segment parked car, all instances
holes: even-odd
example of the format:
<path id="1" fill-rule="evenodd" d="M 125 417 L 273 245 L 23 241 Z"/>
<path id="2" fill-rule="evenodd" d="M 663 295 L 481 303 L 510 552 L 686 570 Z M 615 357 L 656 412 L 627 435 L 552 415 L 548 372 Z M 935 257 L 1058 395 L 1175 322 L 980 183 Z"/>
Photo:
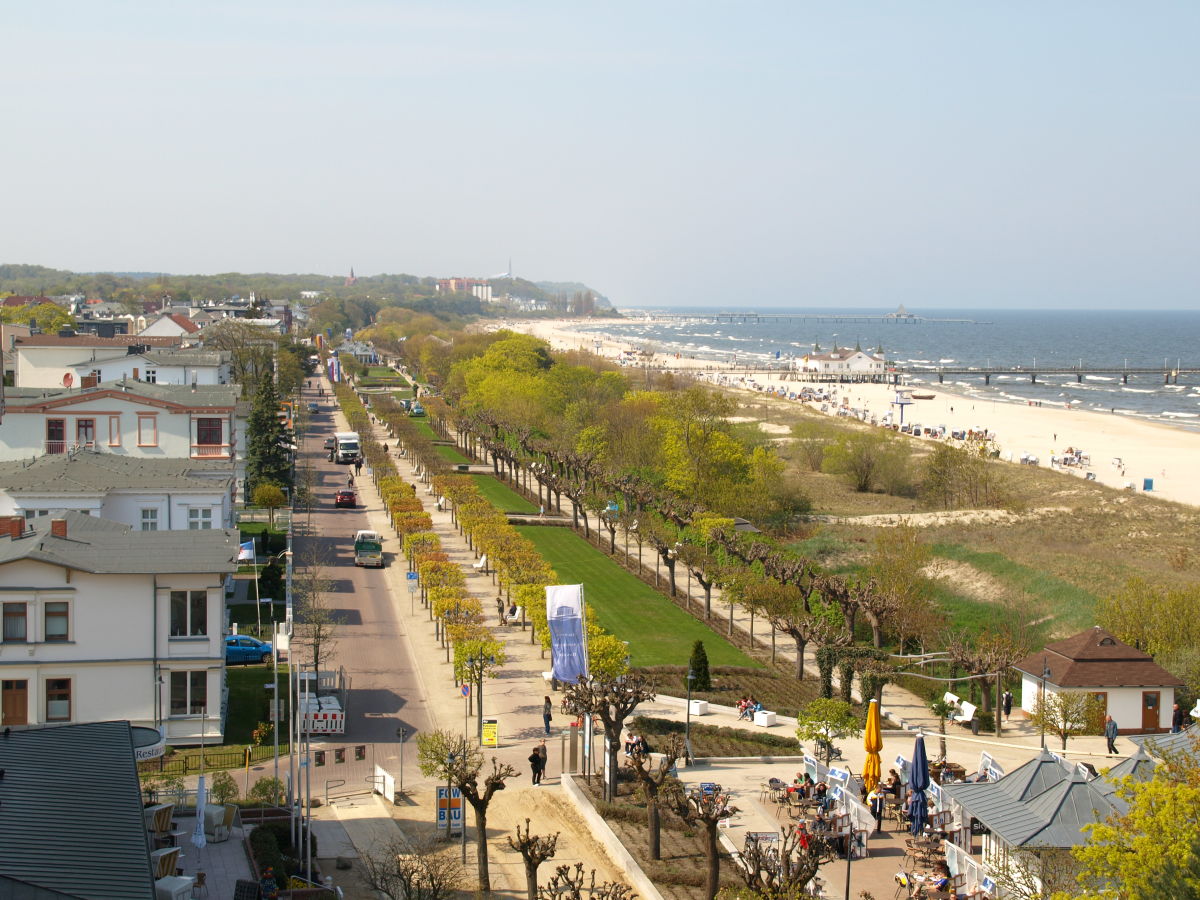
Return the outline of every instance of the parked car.
<path id="1" fill-rule="evenodd" d="M 308 403 L 308 408 L 309 412 L 315 414 L 320 412 L 320 406 L 317 402 L 313 401 Z"/>
<path id="2" fill-rule="evenodd" d="M 225 639 L 225 655 L 227 664 L 235 664 L 270 663 L 272 659 L 272 645 L 247 635 L 227 635 Z"/>
<path id="3" fill-rule="evenodd" d="M 333 436 L 325 437 L 323 446 L 325 450 L 333 450 L 336 444 L 336 440 Z"/>
<path id="4" fill-rule="evenodd" d="M 355 491 L 347 489 L 337 490 L 335 497 L 335 507 L 356 508 L 356 495 Z"/>

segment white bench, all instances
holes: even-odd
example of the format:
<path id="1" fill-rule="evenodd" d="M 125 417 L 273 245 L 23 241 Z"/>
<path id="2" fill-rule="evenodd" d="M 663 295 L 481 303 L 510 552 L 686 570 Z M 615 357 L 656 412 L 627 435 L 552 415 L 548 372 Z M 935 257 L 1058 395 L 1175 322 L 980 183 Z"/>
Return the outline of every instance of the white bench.
<path id="1" fill-rule="evenodd" d="M 509 625 L 518 624 L 522 621 L 523 607 L 518 606 L 511 616 L 507 616 L 503 619 L 502 624 Z"/>
<path id="2" fill-rule="evenodd" d="M 777 717 L 776 712 L 763 710 L 755 713 L 753 721 L 755 725 L 765 727 L 774 727 L 777 723 Z"/>
<path id="3" fill-rule="evenodd" d="M 483 554 L 472 566 L 475 570 L 486 573 L 487 559 L 487 555 Z"/>

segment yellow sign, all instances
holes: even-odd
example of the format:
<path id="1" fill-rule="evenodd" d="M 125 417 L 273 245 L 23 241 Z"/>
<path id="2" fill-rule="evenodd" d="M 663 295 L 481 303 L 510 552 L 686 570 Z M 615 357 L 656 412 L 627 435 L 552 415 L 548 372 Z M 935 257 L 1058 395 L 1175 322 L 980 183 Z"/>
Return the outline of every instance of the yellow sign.
<path id="1" fill-rule="evenodd" d="M 498 735 L 498 720 L 493 718 L 484 718 L 482 724 L 482 746 L 495 748 L 499 748 Z"/>

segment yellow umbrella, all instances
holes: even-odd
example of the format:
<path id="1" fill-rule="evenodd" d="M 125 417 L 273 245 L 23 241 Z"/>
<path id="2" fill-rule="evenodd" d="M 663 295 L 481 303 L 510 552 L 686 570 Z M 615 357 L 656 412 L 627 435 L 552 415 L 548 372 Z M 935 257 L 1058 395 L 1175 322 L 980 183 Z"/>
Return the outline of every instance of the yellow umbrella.
<path id="1" fill-rule="evenodd" d="M 879 753 L 882 749 L 882 743 L 879 708 L 877 701 L 872 698 L 868 710 L 864 733 L 864 746 L 867 752 L 863 773 L 863 782 L 868 792 L 874 789 L 880 781 L 881 765 Z"/>

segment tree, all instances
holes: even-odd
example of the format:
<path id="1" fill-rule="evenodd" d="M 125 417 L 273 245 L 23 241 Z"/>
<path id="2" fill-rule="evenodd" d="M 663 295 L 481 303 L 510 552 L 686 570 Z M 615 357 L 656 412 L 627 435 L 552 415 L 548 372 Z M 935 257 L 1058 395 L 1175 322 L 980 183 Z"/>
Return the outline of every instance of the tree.
<path id="1" fill-rule="evenodd" d="M 880 431 L 846 433 L 826 448 L 822 468 L 827 473 L 845 476 L 855 491 L 866 492 L 873 489 L 885 456 L 889 451 L 892 440 Z"/>
<path id="2" fill-rule="evenodd" d="M 808 885 L 818 873 L 819 867 L 835 858 L 833 848 L 825 841 L 815 836 L 809 836 L 803 844 L 796 829 L 785 829 L 781 840 L 776 844 L 765 844 L 748 834 L 741 856 L 742 865 L 736 870 L 755 899 L 762 900 L 797 900 L 808 895 Z M 736 895 L 740 900 L 741 892 Z"/>
<path id="3" fill-rule="evenodd" d="M 273 380 L 269 376 L 260 379 L 252 409 L 247 422 L 248 441 L 246 471 L 250 497 L 260 484 L 291 485 L 290 454 L 285 444 L 286 436 L 283 425 L 279 417 L 280 403 Z"/>
<path id="4" fill-rule="evenodd" d="M 555 855 L 559 833 L 549 836 L 535 835 L 531 833 L 530 820 L 525 818 L 525 833 L 522 834 L 520 824 L 516 830 L 516 840 L 511 835 L 507 839 L 510 847 L 521 854 L 524 864 L 527 883 L 527 900 L 538 900 L 537 870 L 542 863 Z"/>
<path id="5" fill-rule="evenodd" d="M 603 882 L 596 885 L 595 870 L 591 870 L 586 882 L 582 863 L 576 863 L 573 869 L 567 865 L 559 865 L 548 884 L 539 890 L 539 900 L 633 900 L 636 896 L 628 885 L 615 882 Z"/>
<path id="6" fill-rule="evenodd" d="M 565 687 L 567 709 L 576 715 L 594 715 L 600 718 L 604 726 L 608 759 L 608 778 L 605 784 L 605 799 L 610 803 L 615 796 L 621 734 L 626 720 L 641 703 L 652 701 L 656 696 L 644 675 L 633 673 L 617 679 L 594 679 L 590 682 L 581 677 L 578 683 Z"/>
<path id="7" fill-rule="evenodd" d="M 1098 734 L 1102 732 L 1105 706 L 1103 702 L 1092 694 L 1081 691 L 1064 691 L 1056 693 L 1047 690 L 1039 700 L 1030 716 L 1030 721 L 1033 726 L 1056 735 L 1061 741 L 1063 751 L 1070 737 L 1087 734 Z"/>
<path id="8" fill-rule="evenodd" d="M 32 320 L 44 334 L 56 334 L 59 329 L 73 325 L 74 319 L 67 310 L 52 302 L 44 302 L 36 305 L 21 307 L 0 307 L 0 322 L 8 324 L 29 324 Z"/>
<path id="9" fill-rule="evenodd" d="M 720 857 L 718 841 L 718 829 L 721 821 L 737 814 L 740 810 L 730 804 L 728 795 L 715 790 L 706 792 L 698 789 L 687 791 L 676 781 L 666 795 L 675 813 L 688 824 L 701 826 L 703 830 L 706 867 L 705 898 L 713 900 L 719 888 L 720 868 Z"/>
<path id="10" fill-rule="evenodd" d="M 223 770 L 212 773 L 210 792 L 215 803 L 222 805 L 233 802 L 237 797 L 239 793 L 236 781 L 228 771 Z"/>
<path id="11" fill-rule="evenodd" d="M 439 847 L 430 838 L 412 845 L 399 836 L 382 846 L 377 845 L 361 857 L 360 871 L 364 880 L 370 888 L 389 900 L 446 900 L 460 892 L 463 886 L 463 870 L 453 852 Z"/>
<path id="12" fill-rule="evenodd" d="M 862 732 L 862 723 L 856 715 L 850 703 L 842 700 L 819 698 L 810 702 L 797 716 L 797 736 L 802 741 L 814 741 L 817 746 L 816 755 L 827 764 L 832 760 L 835 750 L 832 741 L 843 738 L 860 736 Z"/>
<path id="13" fill-rule="evenodd" d="M 271 806 L 278 806 L 282 804 L 285 792 L 283 784 L 281 780 L 272 776 L 265 776 L 258 779 L 251 788 L 246 798 L 250 803 Z"/>
<path id="14" fill-rule="evenodd" d="M 287 498 L 283 490 L 278 484 L 267 482 L 260 482 L 253 490 L 251 501 L 255 507 L 268 509 L 270 518 L 269 522 L 270 528 L 274 530 L 274 518 L 276 509 L 287 504 Z"/>
<path id="15" fill-rule="evenodd" d="M 663 750 L 662 758 L 655 764 L 652 760 L 650 754 L 640 749 L 632 753 L 628 760 L 628 764 L 639 783 L 646 799 L 650 857 L 655 860 L 661 859 L 661 828 L 659 798 L 660 791 L 669 777 L 677 762 L 685 753 L 683 738 L 677 733 L 673 733 L 669 737 Z"/>
<path id="16" fill-rule="evenodd" d="M 332 586 L 324 559 L 314 548 L 306 554 L 293 574 L 293 593 L 297 644 L 308 647 L 310 654 L 310 661 L 319 671 L 327 661 L 337 643 L 337 637 L 340 618 L 329 605 L 327 595 Z"/>
<path id="17" fill-rule="evenodd" d="M 804 419 L 792 426 L 791 431 L 794 446 L 811 471 L 816 472 L 822 471 L 826 450 L 839 436 L 840 430 L 821 418 Z"/>
<path id="18" fill-rule="evenodd" d="M 484 763 L 483 753 L 467 739 L 444 731 L 434 731 L 418 735 L 418 762 L 421 773 L 439 783 L 445 783 L 458 788 L 475 812 L 479 890 L 485 894 L 491 891 L 487 849 L 487 811 L 494 794 L 506 787 L 506 781 L 518 775 L 517 769 L 506 763 L 500 763 L 494 756 L 491 761 L 491 771 L 483 776 L 483 785 L 479 783 Z"/>
<path id="19" fill-rule="evenodd" d="M 698 639 L 694 642 L 688 665 L 689 673 L 693 676 L 690 682 L 690 689 L 698 692 L 711 691 L 712 685 L 708 659 L 703 641 Z"/>

